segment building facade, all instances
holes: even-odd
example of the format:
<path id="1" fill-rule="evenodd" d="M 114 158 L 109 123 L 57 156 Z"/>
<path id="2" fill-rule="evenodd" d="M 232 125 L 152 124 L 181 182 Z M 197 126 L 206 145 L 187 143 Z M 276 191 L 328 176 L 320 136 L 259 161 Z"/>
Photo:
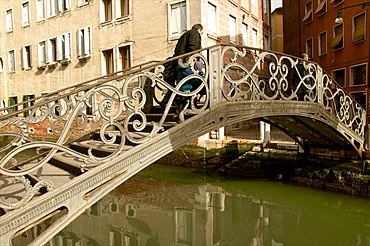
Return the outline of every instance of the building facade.
<path id="1" fill-rule="evenodd" d="M 283 38 L 283 9 L 284 8 L 280 7 L 274 10 L 271 15 L 271 49 L 274 51 L 282 52 L 284 51 Z"/>
<path id="2" fill-rule="evenodd" d="M 298 56 L 304 52 L 308 54 L 311 60 L 318 63 L 329 74 L 366 109 L 367 115 L 369 116 L 369 67 L 370 43 L 369 38 L 366 36 L 370 34 L 369 16 L 370 6 L 362 5 L 363 1 L 351 0 L 283 0 L 284 22 L 284 52 L 290 54 Z M 336 20 L 338 14 L 339 8 L 346 8 L 341 10 L 343 21 Z M 369 117 L 367 118 L 367 122 L 369 122 Z"/>
<path id="3" fill-rule="evenodd" d="M 125 69 L 148 61 L 165 59 L 173 54 L 174 46 L 183 32 L 191 28 L 193 24 L 200 23 L 205 27 L 201 42 L 204 48 L 221 42 L 265 48 L 269 48 L 270 32 L 270 0 L 181 0 L 175 1 L 127 0 L 9 0 L 0 5 L 0 20 L 3 24 L 0 30 L 0 93 L 1 107 L 5 107 L 75 84 Z"/>

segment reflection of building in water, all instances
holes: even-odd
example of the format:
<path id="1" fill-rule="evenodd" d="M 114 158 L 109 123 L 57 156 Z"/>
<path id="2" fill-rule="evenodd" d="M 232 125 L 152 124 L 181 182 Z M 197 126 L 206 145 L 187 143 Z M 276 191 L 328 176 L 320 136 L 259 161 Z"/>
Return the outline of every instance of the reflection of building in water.
<path id="1" fill-rule="evenodd" d="M 49 245 L 56 246 L 66 245 L 71 246 L 143 245 L 182 245 L 210 245 L 214 246 L 231 245 L 266 245 L 270 246 L 287 245 L 299 245 L 303 242 L 313 245 L 322 245 L 328 242 L 334 246 L 348 241 L 348 237 L 353 238 L 349 245 L 368 245 L 370 232 L 368 227 L 362 225 L 359 221 L 366 219 L 362 214 L 353 219 L 353 213 L 346 214 L 344 210 L 335 211 L 328 205 L 323 206 L 324 211 L 315 209 L 321 204 L 314 201 L 306 201 L 298 202 L 282 196 L 279 203 L 272 202 L 260 195 L 247 195 L 242 192 L 231 193 L 220 187 L 208 184 L 199 186 L 181 185 L 172 183 L 132 178 L 94 205 L 50 241 Z M 14 245 L 26 245 L 48 225 L 48 221 L 22 234 L 14 241 Z M 346 232 L 338 234 L 339 230 Z"/>

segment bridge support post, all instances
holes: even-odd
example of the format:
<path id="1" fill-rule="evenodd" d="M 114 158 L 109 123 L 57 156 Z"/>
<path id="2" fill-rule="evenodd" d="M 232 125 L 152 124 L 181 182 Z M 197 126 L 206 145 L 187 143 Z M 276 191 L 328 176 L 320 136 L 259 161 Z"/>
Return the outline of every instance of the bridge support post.
<path id="1" fill-rule="evenodd" d="M 221 50 L 221 46 L 217 46 L 209 50 L 208 56 L 210 69 L 208 70 L 210 71 L 209 78 L 209 89 L 210 106 L 211 108 L 215 105 L 220 102 L 222 97 L 221 93 L 222 89 L 222 76 L 221 72 L 222 68 Z"/>
<path id="2" fill-rule="evenodd" d="M 316 87 L 317 102 L 321 104 L 323 103 L 323 89 L 324 85 L 323 80 L 323 70 L 318 65 L 317 70 L 316 79 L 316 83 L 317 89 Z"/>

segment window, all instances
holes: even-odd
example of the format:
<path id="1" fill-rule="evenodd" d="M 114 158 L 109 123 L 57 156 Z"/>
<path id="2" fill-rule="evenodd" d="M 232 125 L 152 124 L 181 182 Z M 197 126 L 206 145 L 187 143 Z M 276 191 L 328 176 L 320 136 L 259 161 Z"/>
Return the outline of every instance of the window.
<path id="1" fill-rule="evenodd" d="M 130 5 L 129 7 L 129 0 L 118 0 L 118 5 L 116 9 L 117 11 L 117 18 L 124 17 L 128 16 L 130 12 L 129 9 Z"/>
<path id="2" fill-rule="evenodd" d="M 258 0 L 251 0 L 251 11 L 253 15 L 258 16 L 258 8 L 259 8 L 258 4 Z"/>
<path id="3" fill-rule="evenodd" d="M 327 52 L 327 36 L 326 31 L 321 33 L 320 33 L 318 37 L 318 44 L 319 52 L 319 56 L 325 55 Z"/>
<path id="4" fill-rule="evenodd" d="M 346 86 L 345 79 L 345 69 L 340 69 L 338 70 L 332 71 L 332 76 L 335 81 L 341 86 L 344 87 Z"/>
<path id="5" fill-rule="evenodd" d="M 186 245 L 193 245 L 194 235 L 193 231 L 194 229 L 194 212 L 192 211 L 176 209 L 175 211 L 176 227 L 176 242 L 177 244 Z"/>
<path id="6" fill-rule="evenodd" d="M 306 3 L 305 8 L 305 15 L 302 21 L 303 22 L 307 24 L 308 23 L 312 21 L 313 20 L 312 15 L 312 1 L 310 1 Z"/>
<path id="7" fill-rule="evenodd" d="M 258 48 L 257 37 L 258 37 L 258 33 L 256 29 L 252 29 L 252 47 L 254 47 Z"/>
<path id="8" fill-rule="evenodd" d="M 236 41 L 237 28 L 236 21 L 236 17 L 235 17 L 231 15 L 229 17 L 229 22 L 230 38 L 230 43 L 234 43 L 235 45 Z"/>
<path id="9" fill-rule="evenodd" d="M 216 6 L 210 3 L 208 3 L 208 34 L 216 36 L 217 34 L 217 23 L 216 10 Z"/>
<path id="10" fill-rule="evenodd" d="M 306 41 L 306 54 L 311 58 L 313 58 L 313 39 L 311 38 L 307 40 Z"/>
<path id="11" fill-rule="evenodd" d="M 58 6 L 57 0 L 46 0 L 47 2 L 45 3 L 47 3 L 46 7 L 47 11 L 47 17 L 55 16 L 57 14 L 57 10 Z"/>
<path id="12" fill-rule="evenodd" d="M 130 49 L 130 45 L 125 45 L 127 46 L 122 46 L 118 48 L 119 57 L 118 62 L 119 62 L 118 66 L 118 70 L 123 70 L 131 67 L 131 60 Z"/>
<path id="13" fill-rule="evenodd" d="M 101 0 L 101 7 L 100 22 L 102 23 L 106 23 L 106 22 L 110 23 L 116 20 L 119 21 L 120 19 L 124 19 L 130 15 L 130 1 L 132 0 Z M 80 1 L 80 5 L 87 4 L 86 0 L 85 1 L 81 0 Z"/>
<path id="14" fill-rule="evenodd" d="M 23 108 L 27 108 L 33 105 L 34 105 L 35 101 L 26 102 L 27 101 L 35 98 L 35 95 L 31 94 L 32 95 L 24 95 L 23 98 L 23 102 L 25 102 L 27 103 L 23 103 Z M 32 112 L 30 111 L 30 110 L 23 113 L 24 117 L 30 116 L 28 115 Z"/>
<path id="15" fill-rule="evenodd" d="M 327 3 L 326 5 L 327 1 L 325 0 L 318 0 L 318 6 L 315 12 L 315 14 L 318 14 L 319 16 L 327 12 Z"/>
<path id="16" fill-rule="evenodd" d="M 10 106 L 14 105 L 18 103 L 17 96 L 11 96 L 10 98 L 9 96 L 9 101 L 8 105 Z M 18 111 L 18 106 L 16 106 L 11 108 L 7 111 L 10 113 Z"/>
<path id="17" fill-rule="evenodd" d="M 40 41 L 38 45 L 38 51 L 39 65 L 45 65 L 47 62 L 47 54 L 46 45 L 46 41 Z"/>
<path id="18" fill-rule="evenodd" d="M 357 43 L 365 40 L 365 21 L 366 19 L 365 12 L 363 13 L 358 15 L 353 18 L 353 43 Z"/>
<path id="19" fill-rule="evenodd" d="M 102 21 L 104 22 L 111 21 L 112 19 L 113 11 L 112 0 L 102 0 L 103 12 L 103 16 Z"/>
<path id="20" fill-rule="evenodd" d="M 334 37 L 332 42 L 330 46 L 330 47 L 335 49 L 336 50 L 344 47 L 343 34 L 343 24 L 341 24 L 334 27 Z"/>
<path id="21" fill-rule="evenodd" d="M 112 227 L 110 227 L 109 236 L 109 245 L 125 245 L 129 246 L 140 245 L 139 238 L 140 238 L 139 235 L 136 235 L 132 233 L 123 230 L 123 229 Z"/>
<path id="22" fill-rule="evenodd" d="M 9 66 L 9 70 L 10 72 L 14 72 L 16 70 L 15 63 L 15 51 L 13 50 L 9 50 L 8 55 Z"/>
<path id="23" fill-rule="evenodd" d="M 169 17 L 170 23 L 170 36 L 174 37 L 178 37 L 184 32 L 187 30 L 187 18 L 186 5 L 186 1 L 185 1 L 174 4 L 171 4 L 170 7 L 170 19 Z"/>
<path id="24" fill-rule="evenodd" d="M 13 12 L 13 10 L 12 9 L 8 9 L 7 11 L 6 9 L 6 31 L 9 32 L 13 30 L 14 30 Z"/>
<path id="25" fill-rule="evenodd" d="M 0 59 L 0 72 L 3 72 L 4 66 L 3 62 L 3 58 L 1 56 Z"/>
<path id="26" fill-rule="evenodd" d="M 37 0 L 37 19 L 38 21 L 42 20 L 46 18 L 46 0 Z"/>
<path id="27" fill-rule="evenodd" d="M 88 56 L 91 52 L 91 31 L 90 27 L 86 27 L 88 28 L 85 28 L 78 30 L 77 35 L 78 56 L 78 57 L 82 58 Z"/>
<path id="28" fill-rule="evenodd" d="M 329 4 L 333 4 L 335 6 L 343 2 L 345 0 L 331 0 Z"/>
<path id="29" fill-rule="evenodd" d="M 366 64 L 362 64 L 360 65 L 359 65 L 351 67 L 351 85 L 355 86 L 360 85 L 366 85 L 367 83 L 367 75 L 366 77 L 367 71 L 367 66 Z"/>
<path id="30" fill-rule="evenodd" d="M 265 50 L 269 50 L 270 48 L 269 36 L 265 35 L 264 38 L 264 48 Z"/>
<path id="31" fill-rule="evenodd" d="M 78 5 L 80 6 L 85 5 L 91 2 L 89 1 L 91 0 L 78 0 Z"/>
<path id="32" fill-rule="evenodd" d="M 22 25 L 25 26 L 29 25 L 30 23 L 30 8 L 28 0 L 27 2 L 22 3 Z"/>
<path id="33" fill-rule="evenodd" d="M 22 55 L 22 68 L 25 69 L 30 69 L 32 65 L 32 58 L 31 49 L 31 45 L 25 45 L 27 46 L 23 46 L 22 49 L 21 53 Z"/>
<path id="34" fill-rule="evenodd" d="M 70 9 L 70 0 L 58 0 L 58 10 L 59 12 L 68 11 L 66 10 Z"/>
<path id="35" fill-rule="evenodd" d="M 366 96 L 366 92 L 354 92 L 349 94 L 355 99 L 355 101 L 359 104 L 365 109 L 367 108 L 366 101 L 367 103 Z"/>
<path id="36" fill-rule="evenodd" d="M 92 96 L 88 99 L 88 103 L 86 100 L 85 109 L 82 111 L 87 115 L 93 115 L 95 114 L 95 110 L 96 96 L 95 94 L 90 95 Z M 82 92 L 78 92 L 78 96 L 80 97 L 84 97 L 88 92 L 89 91 L 80 91 Z"/>
<path id="37" fill-rule="evenodd" d="M 69 33 L 65 33 L 67 34 L 62 34 L 62 35 L 57 37 L 57 60 L 61 61 L 62 60 L 66 60 L 70 58 L 71 58 L 71 34 Z"/>
<path id="38" fill-rule="evenodd" d="M 52 38 L 47 40 L 47 63 L 55 63 L 57 60 L 57 38 Z"/>
<path id="39" fill-rule="evenodd" d="M 248 25 L 244 23 L 242 23 L 242 44 L 245 46 L 249 45 L 248 44 Z"/>
<path id="40" fill-rule="evenodd" d="M 90 215 L 98 217 L 102 217 L 102 205 L 100 200 L 94 204 L 88 209 L 84 212 Z"/>
<path id="41" fill-rule="evenodd" d="M 101 53 L 103 53 L 104 64 L 103 69 L 103 75 L 105 75 L 110 74 L 114 72 L 114 64 L 113 49 L 107 49 L 109 50 L 105 50 Z"/>

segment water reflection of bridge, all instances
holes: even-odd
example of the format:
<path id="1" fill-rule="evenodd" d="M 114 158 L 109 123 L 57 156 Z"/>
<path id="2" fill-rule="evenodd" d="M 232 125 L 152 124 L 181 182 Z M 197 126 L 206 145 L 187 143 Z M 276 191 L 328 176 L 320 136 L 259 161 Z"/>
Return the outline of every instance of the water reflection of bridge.
<path id="1" fill-rule="evenodd" d="M 172 172 L 161 166 L 155 166 L 138 177 L 132 178 L 100 200 L 51 240 L 51 245 L 111 245 L 234 245 L 281 245 L 285 244 L 296 245 L 341 245 L 344 241 L 355 245 L 370 236 L 370 229 L 366 222 L 370 212 L 366 204 L 356 203 L 351 196 L 346 200 L 344 196 L 335 197 L 328 194 L 319 194 L 319 191 L 307 192 L 297 199 L 297 190 L 305 190 L 306 188 L 286 186 L 266 181 L 229 180 L 219 182 L 207 179 L 208 183 L 194 184 L 201 176 L 194 178 L 194 170 L 171 167 Z M 16 245 L 26 245 L 52 221 L 48 221 L 38 225 L 38 229 L 29 230 L 15 240 Z M 164 180 L 153 179 L 159 170 L 165 170 Z M 181 177 L 173 178 L 175 170 L 182 173 Z"/>
<path id="2" fill-rule="evenodd" d="M 297 58 L 243 47 L 217 45 L 193 54 L 182 66 L 192 66 L 195 59 L 204 63 L 203 73 L 190 75 L 173 86 L 162 79 L 166 71 L 162 65 L 167 62 L 148 64 L 67 88 L 40 98 L 31 99 L 27 104 L 13 105 L 2 112 L 8 112 L 0 117 L 1 136 L 3 140 L 1 166 L 1 206 L 3 210 L 0 226 L 1 245 L 8 245 L 13 236 L 23 233 L 27 228 L 57 214 L 63 214 L 62 219 L 58 220 L 34 241 L 34 245 L 43 244 L 110 191 L 161 157 L 195 138 L 224 126 L 252 119 L 260 119 L 275 125 L 289 135 L 308 152 L 313 148 L 323 148 L 339 151 L 345 155 L 357 153 L 360 157 L 364 148 L 365 111 L 316 64 L 302 61 Z M 180 115 L 181 123 L 174 123 L 172 109 L 177 96 L 188 97 L 190 104 Z M 156 106 L 163 96 L 164 91 L 173 91 L 167 107 L 163 110 Z M 179 89 L 185 83 L 193 82 L 195 78 L 201 84 L 191 92 L 183 92 Z M 199 103 L 193 103 L 204 87 L 205 93 L 204 100 Z M 34 105 L 11 113 L 17 106 Z M 300 65 L 307 72 L 301 73 Z M 296 80 L 291 80 L 293 73 Z"/>

